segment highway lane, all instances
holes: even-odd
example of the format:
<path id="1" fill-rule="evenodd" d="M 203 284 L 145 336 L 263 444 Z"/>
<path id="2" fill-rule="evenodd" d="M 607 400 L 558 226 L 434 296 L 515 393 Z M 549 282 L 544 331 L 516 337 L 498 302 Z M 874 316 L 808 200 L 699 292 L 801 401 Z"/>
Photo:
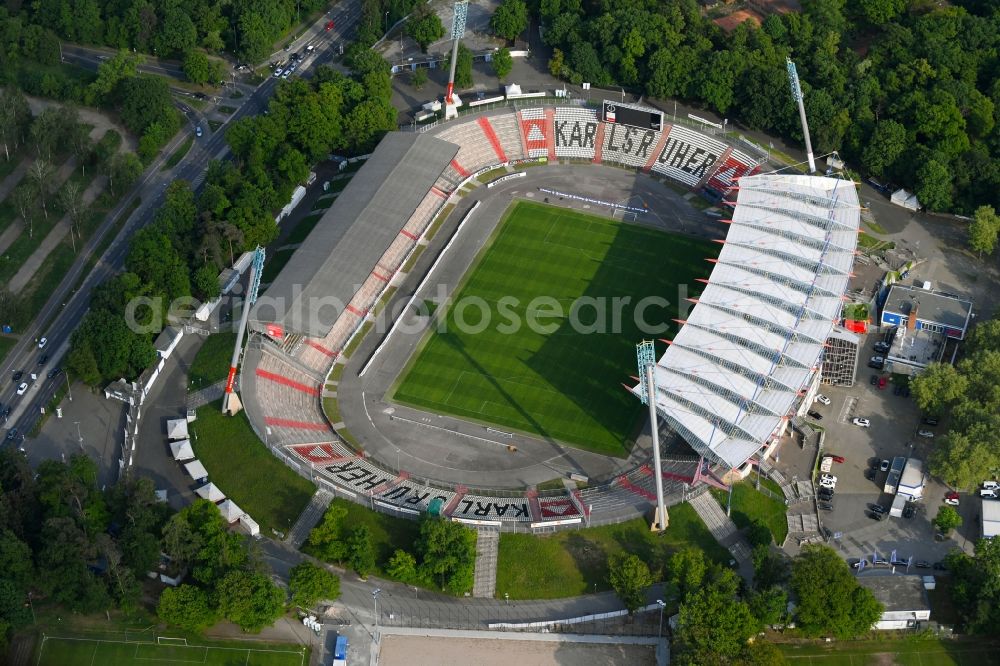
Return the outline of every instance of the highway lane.
<path id="1" fill-rule="evenodd" d="M 61 54 L 64 59 L 86 60 L 100 62 L 116 55 L 117 51 L 111 48 L 90 46 L 76 44 L 62 43 L 61 48 Z M 139 67 L 139 71 L 165 76 L 182 80 L 186 78 L 180 63 L 160 59 L 143 54 L 143 62 Z"/>
<path id="2" fill-rule="evenodd" d="M 40 416 L 40 410 L 51 398 L 59 383 L 46 381 L 44 372 L 33 382 L 28 373 L 34 369 L 39 355 L 36 342 L 42 335 L 49 339 L 50 358 L 45 370 L 59 366 L 68 348 L 72 332 L 88 310 L 91 291 L 99 284 L 121 270 L 132 234 L 152 220 L 163 199 L 163 193 L 169 183 L 177 179 L 186 180 L 200 187 L 210 160 L 227 158 L 229 154 L 223 131 L 209 133 L 207 123 L 203 127 L 207 134 L 196 140 L 189 152 L 173 170 L 160 171 L 163 164 L 188 136 L 186 132 L 179 132 L 133 187 L 107 217 L 31 326 L 21 333 L 21 338 L 0 366 L 0 382 L 9 381 L 8 388 L 0 388 L 0 403 L 12 406 L 12 413 L 0 427 L 5 432 L 16 426 L 21 436 L 29 431 Z M 296 42 L 296 48 L 316 42 L 316 51 L 300 65 L 299 73 L 304 73 L 312 66 L 332 61 L 337 46 L 346 34 L 350 34 L 361 13 L 358 0 L 340 5 L 321 19 Z M 77 290 L 72 290 L 86 267 L 86 259 L 137 195 L 142 203 L 129 215 L 128 220 Z M 250 96 L 232 101 L 238 107 L 226 123 L 262 112 L 277 83 L 277 79 L 268 76 Z M 16 396 L 11 376 L 15 370 L 24 370 L 29 389 L 24 396 Z M 324 26 L 331 15 L 337 26 L 334 31 L 326 32 Z M 42 326 L 51 319 L 51 324 L 43 331 Z"/>

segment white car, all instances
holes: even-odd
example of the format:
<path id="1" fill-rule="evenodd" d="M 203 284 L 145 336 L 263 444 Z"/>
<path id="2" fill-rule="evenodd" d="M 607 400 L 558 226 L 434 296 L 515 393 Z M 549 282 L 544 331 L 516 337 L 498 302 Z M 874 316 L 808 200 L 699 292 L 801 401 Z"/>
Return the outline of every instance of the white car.
<path id="1" fill-rule="evenodd" d="M 28 383 L 26 382 L 22 382 L 18 387 L 17 392 L 16 390 L 17 395 L 24 395 L 28 388 Z"/>
<path id="2" fill-rule="evenodd" d="M 38 342 L 38 349 L 42 349 L 46 346 L 47 342 L 47 338 L 46 337 L 42 337 Z"/>
<path id="3" fill-rule="evenodd" d="M 815 397 L 815 401 L 820 403 L 824 405 L 830 405 L 832 401 L 828 397 L 822 394 L 817 394 Z"/>
<path id="4" fill-rule="evenodd" d="M 985 489 L 990 489 L 995 490 L 1000 489 L 1000 483 L 990 480 L 992 481 L 984 481 L 981 486 Z"/>
<path id="5" fill-rule="evenodd" d="M 918 431 L 918 436 L 926 438 L 932 438 L 934 437 L 934 433 L 930 431 L 924 430 Z"/>
<path id="6" fill-rule="evenodd" d="M 952 506 L 959 506 L 960 502 L 958 498 L 947 497 L 943 500 L 944 504 Z"/>
<path id="7" fill-rule="evenodd" d="M 273 76 L 276 78 L 280 78 L 282 75 L 284 71 L 282 68 L 277 68 L 274 72 Z"/>
<path id="8" fill-rule="evenodd" d="M 837 483 L 837 477 L 831 474 L 822 474 L 820 478 L 820 482 L 827 482 L 835 484 Z"/>
<path id="9" fill-rule="evenodd" d="M 284 72 L 281 76 L 282 80 L 287 80 L 293 71 L 290 69 Z"/>
<path id="10" fill-rule="evenodd" d="M 997 493 L 992 489 L 980 489 L 980 497 L 986 499 L 997 499 Z"/>
<path id="11" fill-rule="evenodd" d="M 870 427 L 870 419 L 857 417 L 852 420 L 853 424 L 860 427 L 866 428 Z"/>
<path id="12" fill-rule="evenodd" d="M 821 480 L 819 484 L 821 488 L 826 488 L 831 490 L 835 489 L 836 485 L 836 483 L 835 482 L 825 481 Z"/>

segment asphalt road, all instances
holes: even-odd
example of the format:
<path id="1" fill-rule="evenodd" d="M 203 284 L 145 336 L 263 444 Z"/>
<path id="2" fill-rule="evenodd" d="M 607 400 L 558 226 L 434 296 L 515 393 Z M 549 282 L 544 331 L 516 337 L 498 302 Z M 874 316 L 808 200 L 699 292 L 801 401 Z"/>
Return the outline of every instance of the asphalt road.
<path id="1" fill-rule="evenodd" d="M 211 133 L 206 123 L 201 125 L 205 131 L 174 169 L 161 171 L 162 165 L 188 136 L 187 132 L 178 133 L 108 216 L 89 241 L 36 319 L 27 329 L 19 332 L 21 338 L 0 366 L 0 378 L 11 378 L 15 371 L 24 369 L 29 388 L 23 396 L 16 396 L 17 385 L 12 382 L 0 389 L 0 403 L 11 408 L 11 414 L 0 426 L 7 435 L 16 426 L 18 433 L 12 443 L 17 443 L 39 418 L 41 409 L 52 397 L 59 382 L 46 379 L 47 371 L 59 365 L 68 348 L 72 332 L 88 310 L 91 291 L 99 284 L 121 270 L 132 234 L 150 222 L 163 201 L 163 193 L 169 183 L 178 179 L 188 180 L 197 189 L 202 183 L 210 160 L 227 158 L 230 154 L 222 131 Z M 338 44 L 351 34 L 360 15 L 360 2 L 350 0 L 341 4 L 319 20 L 290 46 L 289 52 L 304 48 L 307 43 L 315 43 L 317 49 L 299 65 L 299 75 L 312 66 L 332 62 Z M 231 102 L 239 107 L 230 117 L 229 122 L 263 111 L 277 83 L 275 77 L 268 77 L 249 95 Z M 142 200 L 94 268 L 82 281 L 78 289 L 74 287 L 84 274 L 89 256 L 136 196 Z M 30 372 L 39 370 L 37 340 L 43 336 L 49 339 L 45 351 L 51 356 L 36 381 L 30 378 Z M 72 47 L 81 63 L 96 68 L 101 61 L 85 47 Z M 325 32 L 326 21 L 335 20 L 336 30 Z M 64 45 L 64 54 L 71 48 Z"/>

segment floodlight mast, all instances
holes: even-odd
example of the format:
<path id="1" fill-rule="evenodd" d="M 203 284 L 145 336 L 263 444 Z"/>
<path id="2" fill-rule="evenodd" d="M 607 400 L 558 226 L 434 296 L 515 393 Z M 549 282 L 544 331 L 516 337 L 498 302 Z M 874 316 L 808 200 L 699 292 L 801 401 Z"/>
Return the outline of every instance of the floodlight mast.
<path id="1" fill-rule="evenodd" d="M 235 391 L 235 380 L 251 305 L 256 301 L 259 290 L 265 257 L 265 250 L 258 246 L 254 252 L 254 256 L 250 267 L 248 295 L 244 303 L 229 371 L 227 378 L 223 403 L 223 412 L 233 416 L 243 408 L 241 402 Z"/>
<path id="2" fill-rule="evenodd" d="M 640 398 L 643 403 L 649 406 L 654 466 L 654 473 L 657 505 L 652 528 L 657 531 L 664 531 L 668 525 L 669 519 L 664 501 L 662 472 L 658 426 L 658 419 L 655 396 L 656 388 L 654 371 L 656 366 L 655 357 L 655 347 L 653 341 L 643 341 L 637 345 L 637 361 L 641 383 Z"/>
<path id="3" fill-rule="evenodd" d="M 788 74 L 792 97 L 797 103 L 806 146 L 808 164 L 810 173 L 815 173 L 816 169 L 807 120 L 804 103 L 796 68 L 794 62 L 786 57 L 786 66 Z"/>
<path id="4" fill-rule="evenodd" d="M 453 43 L 446 97 L 445 102 L 449 105 L 453 103 L 453 94 L 457 60 L 458 50 L 461 38 L 464 35 L 467 16 L 468 4 L 467 0 L 463 2 L 456 2 L 454 5 L 454 15 L 451 33 Z"/>

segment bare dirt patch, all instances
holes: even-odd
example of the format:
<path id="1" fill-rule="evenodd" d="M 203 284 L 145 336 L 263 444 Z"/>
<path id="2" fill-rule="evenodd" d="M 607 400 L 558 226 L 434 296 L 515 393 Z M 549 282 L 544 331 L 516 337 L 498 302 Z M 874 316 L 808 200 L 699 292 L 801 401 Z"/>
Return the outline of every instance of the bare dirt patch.
<path id="1" fill-rule="evenodd" d="M 642 666 L 655 664 L 655 648 L 651 646 L 592 644 L 561 642 L 402 636 L 396 635 L 383 635 L 378 663 L 388 666 L 442 666 L 475 664 L 479 666 L 507 666 L 512 663 L 521 666 L 549 666 L 581 664 L 600 664 L 610 666 Z"/>

